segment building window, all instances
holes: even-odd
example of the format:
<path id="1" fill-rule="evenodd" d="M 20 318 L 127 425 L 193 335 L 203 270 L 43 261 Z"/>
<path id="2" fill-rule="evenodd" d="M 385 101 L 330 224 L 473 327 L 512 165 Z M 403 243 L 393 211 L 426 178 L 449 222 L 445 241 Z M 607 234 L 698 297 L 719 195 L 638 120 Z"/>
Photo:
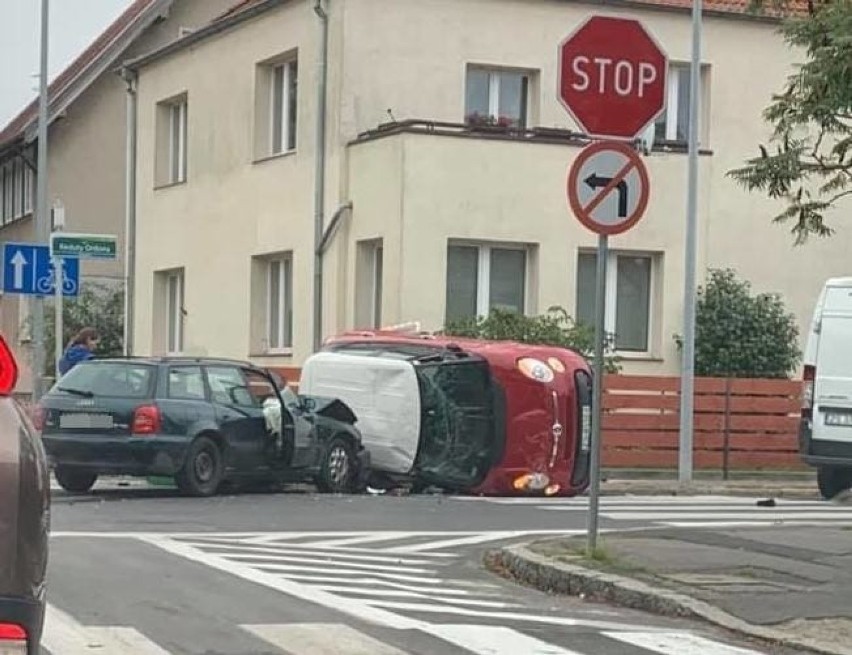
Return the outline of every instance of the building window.
<path id="1" fill-rule="evenodd" d="M 272 82 L 271 87 L 271 154 L 279 154 L 294 150 L 296 146 L 297 90 L 298 74 L 297 61 L 293 60 L 288 62 L 271 67 Z"/>
<path id="2" fill-rule="evenodd" d="M 20 219 L 31 214 L 33 209 L 33 189 L 34 173 L 21 157 L 16 157 L 0 166 L 0 218 L 4 224 Z"/>
<path id="3" fill-rule="evenodd" d="M 293 346 L 293 258 L 291 254 L 279 254 L 253 258 L 252 295 L 253 348 L 264 352 L 289 351 Z"/>
<path id="4" fill-rule="evenodd" d="M 166 186 L 186 182 L 187 178 L 188 146 L 188 100 L 186 95 L 159 103 L 157 109 L 157 145 L 155 161 L 155 180 L 157 186 Z"/>
<path id="5" fill-rule="evenodd" d="M 176 271 L 166 274 L 166 304 L 165 308 L 166 324 L 166 347 L 167 353 L 181 353 L 184 346 L 184 278 L 183 271 Z"/>
<path id="6" fill-rule="evenodd" d="M 528 249 L 519 247 L 484 245 L 450 244 L 448 248 L 446 294 L 446 318 L 448 322 L 462 319 L 488 315 L 494 309 L 523 313 L 526 309 L 527 266 Z"/>
<path id="7" fill-rule="evenodd" d="M 170 106 L 170 183 L 178 183 L 186 181 L 187 155 L 187 103 L 185 100 Z"/>
<path id="8" fill-rule="evenodd" d="M 655 126 L 655 141 L 662 141 L 687 143 L 689 134 L 690 92 L 690 65 L 676 64 L 670 67 L 668 78 L 668 87 L 666 101 L 666 109 L 657 120 Z M 705 97 L 708 91 L 709 67 L 705 65 L 701 67 L 701 79 L 699 115 L 699 141 L 703 138 L 702 131 L 705 123 L 702 108 L 706 106 Z"/>
<path id="9" fill-rule="evenodd" d="M 652 322 L 652 300 L 655 281 L 655 257 L 651 255 L 625 252 L 611 253 L 607 261 L 607 277 L 605 331 L 613 336 L 616 350 L 624 352 L 649 353 Z M 596 269 L 597 256 L 594 252 L 581 252 L 578 258 L 576 316 L 577 321 L 591 327 L 595 326 Z"/>
<path id="10" fill-rule="evenodd" d="M 494 69 L 470 66 L 467 70 L 466 91 L 465 122 L 473 125 L 492 124 L 523 129 L 527 127 L 529 86 L 530 77 L 528 73 L 515 71 Z"/>
<path id="11" fill-rule="evenodd" d="M 295 50 L 258 64 L 256 70 L 255 121 L 255 159 L 260 160 L 295 151 L 297 144 L 298 91 L 298 61 Z"/>
<path id="12" fill-rule="evenodd" d="M 383 286 L 383 239 L 373 239 L 358 242 L 357 247 L 356 274 L 356 296 L 355 319 L 358 328 L 376 328 L 381 326 L 382 322 Z"/>

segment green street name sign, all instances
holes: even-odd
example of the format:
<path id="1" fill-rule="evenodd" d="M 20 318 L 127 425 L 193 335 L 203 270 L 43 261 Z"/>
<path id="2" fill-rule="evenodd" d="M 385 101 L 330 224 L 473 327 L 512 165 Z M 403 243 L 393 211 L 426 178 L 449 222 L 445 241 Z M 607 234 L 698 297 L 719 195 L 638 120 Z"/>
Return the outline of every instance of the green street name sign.
<path id="1" fill-rule="evenodd" d="M 117 240 L 115 236 L 107 235 L 93 235 L 66 233 L 54 233 L 51 239 L 51 255 L 55 257 L 64 257 L 88 259 L 117 259 Z"/>

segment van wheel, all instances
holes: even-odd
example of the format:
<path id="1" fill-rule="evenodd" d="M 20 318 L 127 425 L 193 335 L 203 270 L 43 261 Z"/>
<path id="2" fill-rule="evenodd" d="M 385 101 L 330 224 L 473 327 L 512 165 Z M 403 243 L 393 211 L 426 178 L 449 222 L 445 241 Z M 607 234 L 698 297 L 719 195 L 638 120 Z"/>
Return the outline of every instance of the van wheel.
<path id="1" fill-rule="evenodd" d="M 842 492 L 852 487 L 852 470 L 845 468 L 829 466 L 819 466 L 817 469 L 817 480 L 819 490 L 824 499 L 829 500 L 833 498 Z"/>
<path id="2" fill-rule="evenodd" d="M 54 472 L 57 482 L 64 490 L 74 493 L 84 493 L 89 491 L 97 480 L 98 474 L 71 468 L 57 467 Z"/>
<path id="3" fill-rule="evenodd" d="M 351 491 L 357 475 L 356 464 L 351 447 L 347 441 L 339 437 L 335 437 L 329 443 L 322 461 L 317 481 L 317 485 L 322 493 L 347 493 Z"/>
<path id="4" fill-rule="evenodd" d="M 180 491 L 186 495 L 201 497 L 207 497 L 215 494 L 222 482 L 224 471 L 223 456 L 218 446 L 210 437 L 201 436 L 194 440 L 189 449 L 184 466 L 176 477 L 176 482 Z"/>

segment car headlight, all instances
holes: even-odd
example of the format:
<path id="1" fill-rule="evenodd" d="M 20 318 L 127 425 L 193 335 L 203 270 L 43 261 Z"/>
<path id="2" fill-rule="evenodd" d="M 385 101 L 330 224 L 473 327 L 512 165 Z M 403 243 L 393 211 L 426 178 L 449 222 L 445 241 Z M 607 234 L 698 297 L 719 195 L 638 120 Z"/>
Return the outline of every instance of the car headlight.
<path id="1" fill-rule="evenodd" d="M 554 378 L 554 371 L 544 362 L 534 358 L 527 357 L 519 360 L 517 364 L 518 370 L 523 373 L 526 377 L 540 382 L 547 383 L 551 382 Z"/>

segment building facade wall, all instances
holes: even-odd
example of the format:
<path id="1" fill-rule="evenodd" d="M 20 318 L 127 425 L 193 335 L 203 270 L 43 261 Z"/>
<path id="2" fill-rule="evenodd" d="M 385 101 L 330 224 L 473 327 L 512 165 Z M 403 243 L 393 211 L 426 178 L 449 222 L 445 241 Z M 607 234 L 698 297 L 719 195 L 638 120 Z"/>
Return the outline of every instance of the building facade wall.
<path id="1" fill-rule="evenodd" d="M 334 236 L 325 259 L 323 335 L 366 324 L 371 317 L 367 249 L 382 245 L 381 324 L 419 321 L 424 329 L 440 329 L 445 317 L 448 243 L 528 244 L 526 311 L 541 312 L 556 304 L 577 314 L 578 253 L 595 248 L 595 238 L 571 217 L 565 195 L 565 175 L 578 150 L 575 146 L 518 140 L 404 134 L 354 142 L 360 133 L 392 120 L 464 121 L 468 65 L 527 71 L 530 77 L 527 125 L 567 129 L 577 128 L 556 98 L 556 51 L 559 41 L 591 13 L 638 16 L 663 46 L 675 66 L 689 61 L 691 30 L 688 12 L 621 8 L 546 0 L 404 0 L 390 13 L 384 0 L 342 0 L 331 5 L 325 221 L 344 203 L 354 203 Z M 164 349 L 156 273 L 184 267 L 186 290 L 185 350 L 299 365 L 311 351 L 313 188 L 318 20 L 306 3 L 291 2 L 142 68 L 140 81 L 139 166 L 139 247 L 136 340 L 139 347 L 155 353 Z M 769 220 L 779 207 L 736 186 L 726 173 L 743 162 L 769 134 L 760 113 L 800 56 L 787 48 L 770 22 L 710 15 L 705 20 L 699 204 L 698 281 L 708 267 L 732 266 L 759 290 L 780 292 L 804 326 L 823 278 L 844 273 L 842 230 L 834 240 L 794 250 L 789 233 Z M 653 256 L 648 349 L 624 354 L 627 373 L 676 373 L 680 364 L 674 338 L 682 329 L 687 159 L 682 142 L 644 157 L 651 178 L 651 201 L 639 227 L 611 240 L 611 248 L 627 255 Z M 293 154 L 257 164 L 252 148 L 257 137 L 257 64 L 295 48 L 299 59 L 298 146 Z M 263 328 L 254 297 L 261 294 L 252 258 L 279 252 L 293 253 L 293 350 L 271 354 L 256 343 Z M 171 188 L 155 190 L 156 104 L 183 92 L 189 97 L 188 181 Z"/>

